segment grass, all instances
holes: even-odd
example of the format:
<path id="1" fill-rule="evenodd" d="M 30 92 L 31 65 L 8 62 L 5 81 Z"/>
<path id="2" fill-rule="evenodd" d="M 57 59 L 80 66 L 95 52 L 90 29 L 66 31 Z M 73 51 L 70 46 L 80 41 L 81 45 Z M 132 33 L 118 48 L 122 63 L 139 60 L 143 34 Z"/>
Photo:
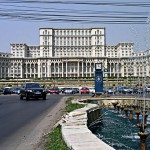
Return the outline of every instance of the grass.
<path id="1" fill-rule="evenodd" d="M 66 112 L 70 112 L 77 109 L 81 108 L 85 106 L 85 104 L 76 104 L 75 102 L 75 104 L 71 102 L 73 99 L 73 97 L 69 97 L 71 98 L 68 98 L 66 102 L 66 106 L 65 110 Z"/>
<path id="2" fill-rule="evenodd" d="M 48 142 L 46 144 L 45 149 L 48 150 L 69 150 L 69 149 L 64 142 L 62 136 L 61 131 L 61 127 L 59 126 L 57 127 L 53 130 L 53 131 L 49 133 L 48 138 Z"/>
<path id="3" fill-rule="evenodd" d="M 47 142 L 45 146 L 45 150 L 69 150 L 69 149 L 63 140 L 61 132 L 61 127 L 59 126 L 55 128 L 54 127 L 53 131 L 48 134 L 48 138 Z M 84 104 L 72 104 L 73 97 L 71 97 L 67 99 L 66 102 L 66 106 L 65 110 L 66 112 L 70 112 L 76 109 L 77 109 L 81 108 L 85 106 Z"/>

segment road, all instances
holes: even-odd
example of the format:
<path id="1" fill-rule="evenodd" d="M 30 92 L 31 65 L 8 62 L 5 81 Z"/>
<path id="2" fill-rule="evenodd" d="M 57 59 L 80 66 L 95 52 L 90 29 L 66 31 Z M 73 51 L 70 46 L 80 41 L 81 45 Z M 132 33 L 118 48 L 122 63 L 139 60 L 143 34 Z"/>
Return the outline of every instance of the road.
<path id="1" fill-rule="evenodd" d="M 45 101 L 41 99 L 37 100 L 28 100 L 30 101 L 23 100 L 19 100 L 19 96 L 17 95 L 0 95 L 0 150 L 33 150 L 33 147 L 37 146 L 38 141 L 39 142 L 42 135 L 48 133 L 53 126 L 56 122 L 62 113 L 60 111 L 62 107 L 65 107 L 64 103 L 65 103 L 64 99 L 62 99 L 68 95 L 49 95 L 47 96 L 47 100 Z M 80 94 L 75 95 L 79 97 Z M 90 95 L 85 95 L 88 96 Z"/>
<path id="2" fill-rule="evenodd" d="M 19 96 L 17 95 L 0 95 L 0 150 L 26 150 L 31 149 L 32 145 L 38 141 L 40 137 L 43 133 L 43 129 L 50 128 L 50 124 L 57 118 L 55 115 L 57 115 L 58 111 L 62 105 L 63 101 L 63 95 L 48 95 L 46 101 L 42 100 L 32 100 L 28 101 L 24 100 L 19 100 Z M 43 119 L 47 117 L 45 120 Z M 49 131 L 44 131 L 47 132 Z"/>

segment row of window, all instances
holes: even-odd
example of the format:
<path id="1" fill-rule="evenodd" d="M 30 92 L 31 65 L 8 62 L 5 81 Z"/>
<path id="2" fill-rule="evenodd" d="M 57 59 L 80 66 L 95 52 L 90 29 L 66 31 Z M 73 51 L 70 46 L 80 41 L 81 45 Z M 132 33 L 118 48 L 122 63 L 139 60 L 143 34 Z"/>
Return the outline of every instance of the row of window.
<path id="1" fill-rule="evenodd" d="M 63 46 L 78 46 L 83 45 L 88 46 L 86 45 L 91 45 L 91 42 L 89 41 L 55 41 L 54 46 L 58 45 Z M 43 45 L 50 45 L 50 42 L 45 41 L 44 40 Z M 98 41 L 97 40 L 97 44 L 101 44 L 102 46 L 102 42 Z M 95 42 L 95 44 L 96 44 L 96 43 Z"/>
<path id="2" fill-rule="evenodd" d="M 89 30 L 55 30 L 54 33 L 56 35 L 91 35 L 91 31 Z M 44 30 L 46 31 L 43 31 L 43 35 L 48 35 L 46 34 L 50 35 L 50 32 L 48 30 Z M 94 34 L 101 34 L 103 33 L 99 30 L 98 30 L 94 32 L 96 33 Z"/>
<path id="3" fill-rule="evenodd" d="M 65 56 L 81 56 L 79 57 L 84 56 L 88 56 L 88 57 L 92 55 L 92 53 L 86 53 L 82 52 L 84 53 L 56 53 L 54 54 L 58 57 L 59 55 L 60 57 Z"/>

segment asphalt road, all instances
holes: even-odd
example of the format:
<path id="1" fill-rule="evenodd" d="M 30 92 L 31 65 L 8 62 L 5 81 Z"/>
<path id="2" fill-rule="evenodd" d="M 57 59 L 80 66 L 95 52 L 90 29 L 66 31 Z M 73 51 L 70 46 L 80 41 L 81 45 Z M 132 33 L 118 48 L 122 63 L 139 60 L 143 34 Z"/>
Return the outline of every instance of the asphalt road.
<path id="1" fill-rule="evenodd" d="M 32 150 L 28 146 L 34 144 L 31 142 L 35 141 L 35 142 L 39 140 L 38 137 L 40 137 L 42 133 L 42 129 L 49 127 L 49 126 L 54 119 L 54 118 L 51 117 L 55 117 L 58 112 L 57 112 L 61 106 L 59 105 L 62 105 L 63 97 L 66 96 L 71 96 L 69 95 L 59 95 L 55 94 L 57 95 L 48 95 L 46 101 L 41 99 L 37 100 L 30 100 L 28 101 L 24 100 L 20 100 L 18 95 L 0 95 L 0 150 Z M 81 94 L 76 94 L 77 97 Z M 86 95 L 86 96 L 90 96 L 91 94 L 90 95 Z M 42 118 L 46 118 L 45 120 Z"/>
<path id="2" fill-rule="evenodd" d="M 17 95 L 0 95 L 0 150 L 16 150 L 19 146 L 22 141 L 26 139 L 26 138 L 36 127 L 50 110 L 54 109 L 61 100 L 62 97 L 65 97 L 62 95 L 49 95 L 47 96 L 47 100 L 45 101 L 41 99 L 37 100 L 28 100 L 30 101 L 23 100 L 19 100 L 19 96 Z M 32 138 L 31 136 L 31 141 L 27 141 L 32 143 Z M 33 138 L 35 137 L 32 134 Z"/>

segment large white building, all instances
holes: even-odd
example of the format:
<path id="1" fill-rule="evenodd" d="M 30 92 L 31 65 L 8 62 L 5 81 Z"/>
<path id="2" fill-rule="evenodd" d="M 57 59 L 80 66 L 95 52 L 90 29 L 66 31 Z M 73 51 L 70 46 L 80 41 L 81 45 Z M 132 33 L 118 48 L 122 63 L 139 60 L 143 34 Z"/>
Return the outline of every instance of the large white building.
<path id="1" fill-rule="evenodd" d="M 0 78 L 34 78 L 57 77 L 94 77 L 94 69 L 95 63 L 102 62 L 103 68 L 107 68 L 108 70 L 107 76 L 115 77 L 142 76 L 150 76 L 149 59 L 150 54 L 150 50 L 145 51 L 136 53 L 133 50 L 133 43 L 119 43 L 114 46 L 108 46 L 106 43 L 106 33 L 105 28 L 69 28 L 64 29 L 44 28 L 40 28 L 40 46 L 29 46 L 24 43 L 19 43 L 11 44 L 11 54 L 5 53 L 0 53 Z"/>

